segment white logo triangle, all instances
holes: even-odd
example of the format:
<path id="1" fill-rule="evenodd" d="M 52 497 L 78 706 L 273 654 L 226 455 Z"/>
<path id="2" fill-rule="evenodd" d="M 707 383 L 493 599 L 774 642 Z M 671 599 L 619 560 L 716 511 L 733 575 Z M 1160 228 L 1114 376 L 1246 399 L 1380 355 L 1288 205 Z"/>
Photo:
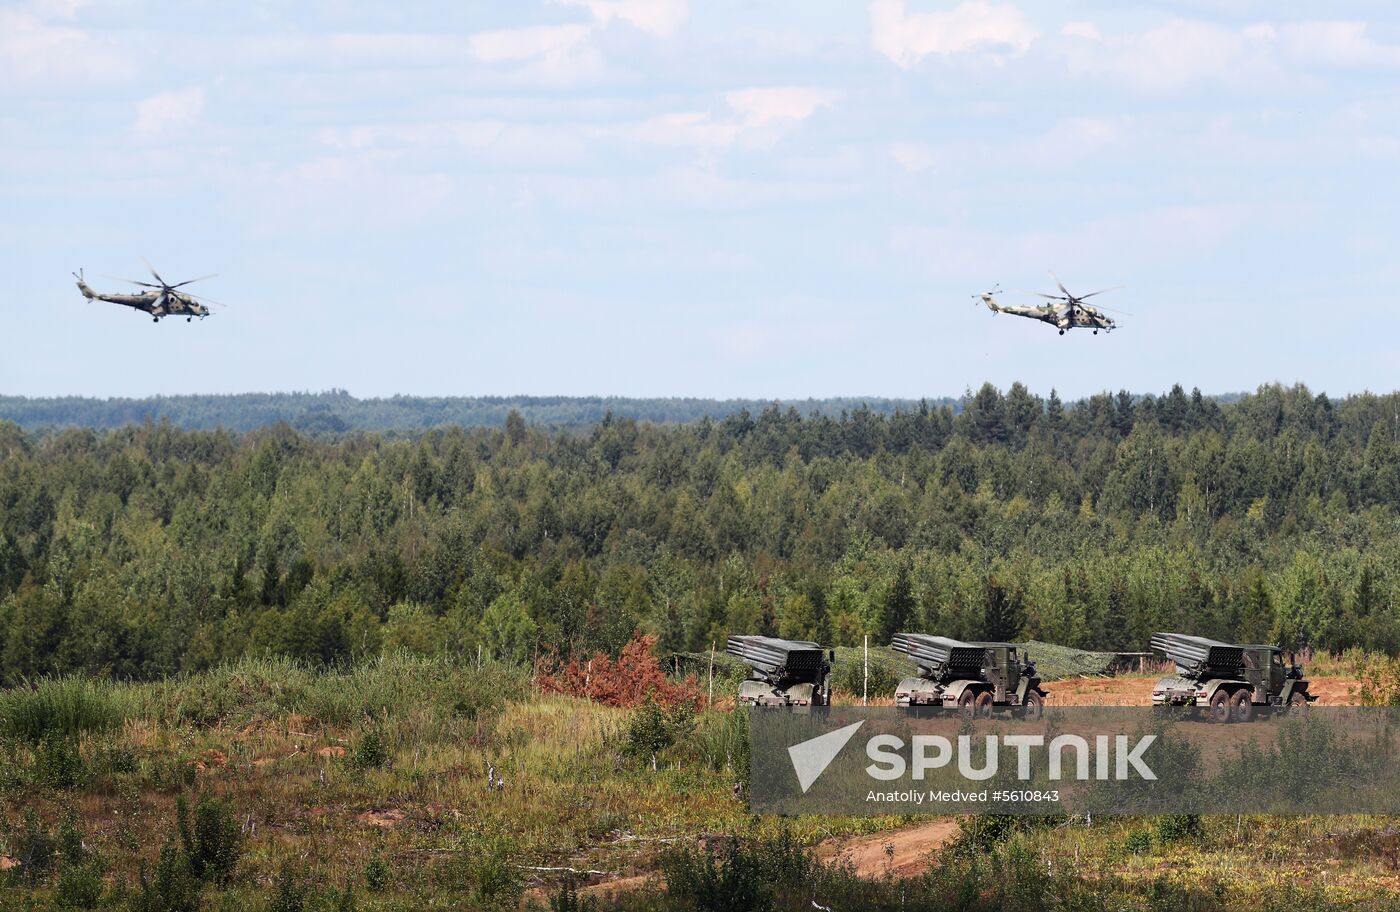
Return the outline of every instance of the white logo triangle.
<path id="1" fill-rule="evenodd" d="M 864 724 L 864 720 L 789 747 L 788 749 L 802 792 L 805 794 L 840 752 L 860 727 Z"/>

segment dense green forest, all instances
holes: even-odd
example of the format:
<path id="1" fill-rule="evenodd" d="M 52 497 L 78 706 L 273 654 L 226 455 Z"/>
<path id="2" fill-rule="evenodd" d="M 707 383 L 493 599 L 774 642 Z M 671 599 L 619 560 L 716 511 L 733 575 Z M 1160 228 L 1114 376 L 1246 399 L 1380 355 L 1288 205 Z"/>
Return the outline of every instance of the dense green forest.
<path id="1" fill-rule="evenodd" d="M 922 406 L 885 415 L 863 408 L 833 417 L 774 407 L 676 426 L 607 417 L 588 431 L 549 432 L 510 414 L 498 428 L 447 428 L 400 440 L 372 434 L 309 436 L 283 425 L 247 433 L 183 430 L 164 424 L 37 434 L 0 422 L 0 679 L 76 671 L 140 678 L 203 668 L 232 657 L 270 653 L 335 664 L 396 649 L 529 659 L 541 654 L 617 649 L 638 629 L 657 634 L 662 650 L 701 649 L 735 631 L 764 631 L 849 645 L 908 627 L 970 638 L 1033 638 L 1084 647 L 1141 649 L 1156 628 L 1327 649 L 1400 649 L 1400 394 L 1331 400 L 1301 387 L 1266 387 L 1227 405 L 1175 388 L 1161 397 L 1105 394 L 1068 405 L 1017 385 L 1004 393 L 987 385 L 954 408 Z"/>
<path id="2" fill-rule="evenodd" d="M 610 415 L 655 423 L 686 423 L 706 417 L 719 419 L 745 411 L 754 413 L 771 406 L 796 407 L 801 413 L 834 416 L 862 407 L 886 415 L 920 406 L 919 402 L 885 398 L 840 398 L 772 401 L 735 399 L 588 397 L 403 397 L 357 399 L 341 389 L 322 393 L 292 393 L 160 396 L 140 399 L 71 397 L 33 398 L 0 395 L 0 418 L 30 429 L 77 427 L 104 429 L 165 420 L 185 429 L 249 431 L 281 422 L 305 433 L 321 435 L 358 431 L 413 433 L 444 426 L 500 427 L 511 411 L 519 413 L 528 424 L 553 428 L 577 428 L 594 425 Z M 957 405 L 956 400 L 942 399 L 928 403 L 936 407 Z"/>

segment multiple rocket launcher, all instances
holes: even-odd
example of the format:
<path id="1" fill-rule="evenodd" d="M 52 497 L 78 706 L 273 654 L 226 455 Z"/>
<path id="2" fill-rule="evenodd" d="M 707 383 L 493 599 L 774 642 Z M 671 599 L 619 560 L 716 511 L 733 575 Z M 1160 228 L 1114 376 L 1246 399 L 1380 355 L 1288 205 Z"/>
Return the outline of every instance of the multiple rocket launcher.
<path id="1" fill-rule="evenodd" d="M 1313 700 L 1299 666 L 1284 667 L 1278 647 L 1229 644 L 1207 638 L 1175 633 L 1156 633 L 1149 644 L 1176 664 L 1177 675 L 1159 680 L 1153 699 L 1154 705 L 1207 706 L 1212 717 L 1220 721 L 1252 719 L 1255 706 L 1295 709 Z M 896 706 L 941 706 L 979 715 L 989 714 L 994 706 L 1009 706 L 1027 717 L 1038 717 L 1046 695 L 1033 663 L 1010 643 L 973 643 L 927 634 L 897 633 L 891 647 L 909 657 L 917 666 L 917 677 L 903 680 L 896 691 Z M 814 642 L 758 636 L 732 636 L 725 649 L 751 667 L 751 676 L 740 685 L 739 703 L 769 707 L 803 707 L 830 703 L 829 676 L 835 653 Z"/>

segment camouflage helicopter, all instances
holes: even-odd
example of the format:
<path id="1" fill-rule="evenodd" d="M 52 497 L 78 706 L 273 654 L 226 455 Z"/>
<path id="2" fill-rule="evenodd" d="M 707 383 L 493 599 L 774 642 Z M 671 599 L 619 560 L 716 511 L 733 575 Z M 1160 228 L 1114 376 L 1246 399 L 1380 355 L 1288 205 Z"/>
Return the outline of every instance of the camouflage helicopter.
<path id="1" fill-rule="evenodd" d="M 89 300 L 98 300 L 127 306 L 151 314 L 154 322 L 158 322 L 163 317 L 184 315 L 189 323 L 194 317 L 204 318 L 212 314 L 205 302 L 212 304 L 218 303 L 176 289 L 194 282 L 214 277 L 210 275 L 173 284 L 166 283 L 148 262 L 143 261 L 159 285 L 135 280 L 119 279 L 151 290 L 142 291 L 128 294 L 107 294 L 95 292 L 86 284 L 81 270 L 74 274 L 80 292 Z"/>
<path id="2" fill-rule="evenodd" d="M 1061 294 L 1057 295 L 1035 292 L 1031 293 L 1058 303 L 1049 303 L 1037 306 L 1009 306 L 1000 304 L 993 296 L 999 289 L 977 295 L 994 313 L 1005 313 L 1040 320 L 1056 327 L 1061 335 L 1072 328 L 1087 328 L 1097 335 L 1100 329 L 1109 332 L 1118 327 L 1116 322 L 1096 307 L 1083 303 L 1085 299 L 1117 288 L 1104 289 L 1079 296 L 1072 295 L 1052 272 Z"/>

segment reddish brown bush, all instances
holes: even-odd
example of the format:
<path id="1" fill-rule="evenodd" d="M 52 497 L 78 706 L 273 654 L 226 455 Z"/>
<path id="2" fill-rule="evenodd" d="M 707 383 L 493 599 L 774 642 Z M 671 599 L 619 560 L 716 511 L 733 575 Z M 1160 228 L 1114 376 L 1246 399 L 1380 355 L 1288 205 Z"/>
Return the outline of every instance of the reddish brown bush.
<path id="1" fill-rule="evenodd" d="M 656 640 L 655 636 L 637 635 L 625 646 L 616 660 L 601 652 L 586 660 L 573 659 L 551 673 L 543 674 L 537 668 L 537 684 L 541 691 L 582 697 L 611 706 L 630 707 L 644 703 L 649 699 L 665 708 L 684 703 L 699 708 L 700 690 L 693 675 L 678 683 L 667 677 L 652 650 Z"/>

